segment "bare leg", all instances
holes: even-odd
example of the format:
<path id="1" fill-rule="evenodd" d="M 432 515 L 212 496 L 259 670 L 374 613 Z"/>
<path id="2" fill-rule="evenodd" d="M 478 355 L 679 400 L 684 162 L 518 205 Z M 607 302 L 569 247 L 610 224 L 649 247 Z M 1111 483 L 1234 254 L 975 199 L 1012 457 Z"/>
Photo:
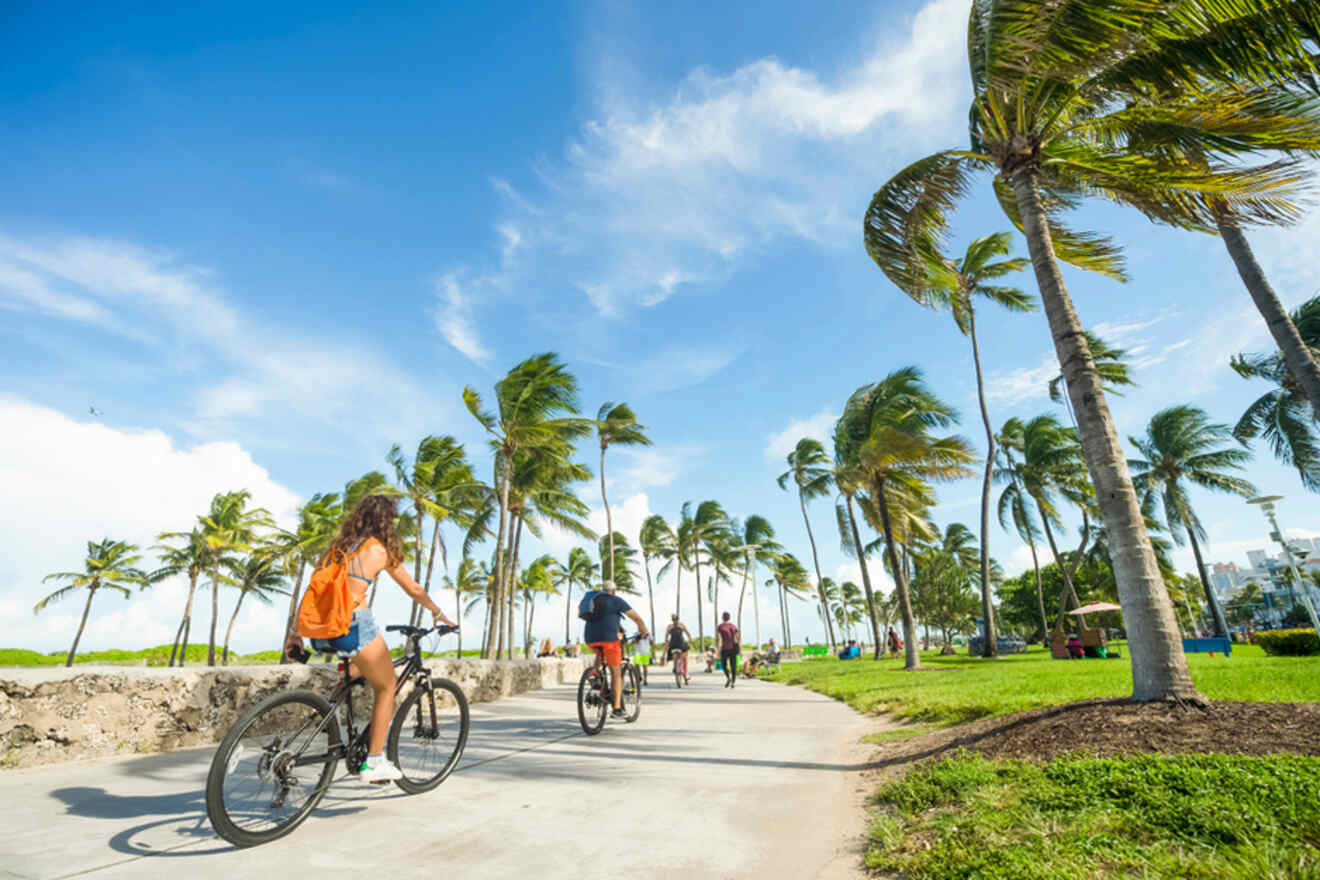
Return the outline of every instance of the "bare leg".
<path id="1" fill-rule="evenodd" d="M 373 712 L 369 750 L 370 754 L 379 754 L 383 751 L 393 711 L 393 693 L 396 681 L 393 663 L 383 636 L 378 636 L 354 657 L 355 673 L 364 677 L 373 690 L 375 703 Z"/>
<path id="2" fill-rule="evenodd" d="M 613 705 L 613 709 L 620 710 L 622 707 L 621 693 L 622 691 L 622 682 L 621 667 L 615 666 L 609 668 L 611 679 Z"/>

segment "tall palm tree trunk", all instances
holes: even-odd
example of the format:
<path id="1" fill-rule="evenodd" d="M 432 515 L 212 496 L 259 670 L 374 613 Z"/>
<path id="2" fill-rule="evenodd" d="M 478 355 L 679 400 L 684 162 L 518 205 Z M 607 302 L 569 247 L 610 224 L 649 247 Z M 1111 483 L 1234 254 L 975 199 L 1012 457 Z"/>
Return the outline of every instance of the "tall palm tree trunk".
<path id="1" fill-rule="evenodd" d="M 1215 636 L 1221 638 L 1229 638 L 1229 630 L 1217 597 L 1211 587 L 1202 555 L 1194 530 L 1189 522 L 1186 529 L 1193 551 L 1197 567 L 1197 571 L 1208 603 L 1210 607 L 1215 627 Z"/>
<path id="2" fill-rule="evenodd" d="M 601 441 L 601 455 L 600 474 L 601 494 L 607 520 L 608 566 L 608 573 L 604 574 L 606 566 L 602 565 L 602 571 L 606 580 L 614 581 L 614 565 L 612 516 L 606 493 L 605 462 L 606 443 Z"/>
<path id="3" fill-rule="evenodd" d="M 283 644 L 287 643 L 295 630 L 297 613 L 300 595 L 306 564 L 306 559 L 300 559 L 293 588 L 291 592 L 289 611 L 287 618 Z M 280 663 L 283 665 L 292 662 L 282 649 Z M 191 604 L 191 590 L 189 596 L 189 604 Z"/>
<path id="4" fill-rule="evenodd" d="M 969 331 L 977 383 L 978 401 L 986 436 L 987 450 L 981 496 L 980 521 L 980 573 L 982 608 L 984 625 L 983 658 L 998 658 L 997 637 L 989 575 L 989 519 L 992 475 L 995 447 L 994 435 L 985 396 L 983 376 L 975 324 L 975 313 L 969 298 L 967 303 Z"/>
<path id="5" fill-rule="evenodd" d="M 742 613 L 745 595 L 750 575 L 750 567 L 745 565 L 744 572 L 744 576 L 739 595 L 737 607 L 736 625 L 741 634 Z"/>
<path id="6" fill-rule="evenodd" d="M 1060 616 L 1066 610 L 1063 603 L 1065 597 L 1070 598 L 1075 609 L 1081 607 L 1080 599 L 1075 589 L 1071 574 L 1060 555 L 1056 544 L 1045 508 L 1040 499 L 1035 499 L 1042 519 L 1044 529 L 1056 566 L 1062 577 L 1064 584 L 1060 599 Z M 1078 615 L 1080 624 L 1083 630 L 1087 628 L 1085 615 Z"/>
<path id="7" fill-rule="evenodd" d="M 514 616 L 518 582 L 518 560 L 521 534 L 524 520 L 521 510 L 515 520 L 511 540 L 511 549 L 509 567 L 509 585 L 508 646 L 508 658 L 513 660 L 514 652 Z"/>
<path id="8" fill-rule="evenodd" d="M 218 569 L 212 569 L 212 612 L 208 648 L 208 666 L 215 667 L 216 630 L 218 619 Z"/>
<path id="9" fill-rule="evenodd" d="M 184 611 L 172 650 L 169 666 L 174 666 L 176 651 L 180 645 L 180 640 L 184 641 L 183 652 L 179 654 L 179 667 L 183 666 L 184 658 L 186 651 L 186 634 L 191 615 L 192 605 L 200 572 L 195 572 L 190 575 L 190 584 Z"/>
<path id="10" fill-rule="evenodd" d="M 462 660 L 462 630 L 461 626 L 463 619 L 462 588 L 461 578 L 456 578 L 454 583 L 455 591 L 456 609 L 455 620 L 460 626 L 457 635 L 456 659 Z M 460 563 L 460 573 L 462 570 Z"/>
<path id="11" fill-rule="evenodd" d="M 88 595 L 78 629 L 66 660 L 66 667 L 71 667 L 75 658 L 79 642 L 84 631 L 93 598 L 98 586 L 95 581 L 88 587 Z"/>
<path id="12" fill-rule="evenodd" d="M 414 567 L 413 578 L 419 585 L 422 581 L 421 570 L 423 553 L 424 515 L 420 503 L 415 503 L 414 509 L 416 516 L 416 533 Z M 420 604 L 414 600 L 411 604 L 409 615 L 409 626 L 416 626 L 420 616 Z M 434 544 L 431 551 L 434 552 Z"/>
<path id="13" fill-rule="evenodd" d="M 1310 401 L 1316 418 L 1320 418 L 1320 368 L 1265 276 L 1236 220 L 1226 213 L 1218 219 L 1218 230 L 1233 261 L 1258 310 L 1262 316 L 1292 375 L 1297 381 Z"/>
<path id="14" fill-rule="evenodd" d="M 1191 680 L 1171 602 L 1164 587 L 1122 447 L 1116 435 L 1098 375 L 1056 260 L 1038 185 L 1038 170 L 1028 159 L 1010 175 L 1042 301 L 1079 428 L 1082 447 L 1111 546 L 1113 566 L 1126 625 L 1133 676 L 1133 698 L 1140 701 L 1168 700 L 1206 702 Z"/>
<path id="15" fill-rule="evenodd" d="M 783 583 L 777 582 L 781 609 L 781 622 L 783 630 L 784 646 L 786 649 L 792 647 L 791 630 L 791 625 L 789 620 L 787 598 L 787 589 Z"/>
<path id="16" fill-rule="evenodd" d="M 752 587 L 753 607 L 754 615 L 756 642 L 756 650 L 760 650 L 762 643 L 760 637 L 759 598 L 759 592 L 755 577 L 754 566 L 753 562 Z"/>
<path id="17" fill-rule="evenodd" d="M 898 558 L 883 482 L 876 485 L 873 493 L 880 511 L 887 550 L 894 579 L 904 631 L 905 669 L 921 669 L 921 662 L 916 643 L 916 627 L 911 604 L 906 574 Z"/>
<path id="18" fill-rule="evenodd" d="M 430 551 L 429 551 L 424 582 L 418 577 L 418 583 L 422 585 L 424 591 L 428 596 L 433 570 L 434 562 L 439 541 L 440 518 L 435 518 Z M 420 626 L 422 615 L 422 608 L 419 602 L 414 601 L 409 625 Z"/>
<path id="19" fill-rule="evenodd" d="M 702 598 L 702 592 L 700 580 L 700 573 L 699 556 L 695 551 L 693 556 L 696 586 L 697 614 L 697 619 L 699 631 L 699 637 L 698 644 L 701 650 L 705 649 L 704 640 L 704 628 Z"/>
<path id="20" fill-rule="evenodd" d="M 846 507 L 853 543 L 857 553 L 862 575 L 864 593 L 873 639 L 875 660 L 881 660 L 882 650 L 880 627 L 875 606 L 873 589 L 866 560 L 866 552 L 860 538 L 854 515 L 851 495 L 845 494 Z"/>
<path id="21" fill-rule="evenodd" d="M 573 580 L 569 579 L 567 588 L 565 620 L 565 646 L 567 647 L 571 642 L 571 626 L 570 621 L 571 617 Z"/>
<path id="22" fill-rule="evenodd" d="M 681 574 L 683 567 L 680 559 L 675 571 L 676 591 L 676 597 L 675 614 L 681 616 L 681 599 L 682 595 L 681 586 Z"/>
<path id="23" fill-rule="evenodd" d="M 183 667 L 185 665 L 191 630 L 191 616 L 189 613 L 184 622 L 184 629 L 182 641 L 180 647 L 179 667 Z"/>
<path id="24" fill-rule="evenodd" d="M 227 627 L 224 642 L 222 656 L 222 665 L 227 666 L 228 662 L 229 646 L 234 625 L 247 591 L 245 590 L 240 592 L 239 598 Z"/>
<path id="25" fill-rule="evenodd" d="M 644 561 L 644 568 L 647 580 L 647 587 L 650 615 L 650 627 L 653 634 L 657 632 L 655 618 L 655 609 L 652 580 L 649 568 L 649 558 L 643 553 Z"/>
<path id="26" fill-rule="evenodd" d="M 828 640 L 832 651 L 837 647 L 832 623 L 830 617 L 828 603 L 825 597 L 822 578 L 819 566 L 818 555 L 813 533 L 810 526 L 804 499 L 801 492 L 799 492 L 800 505 L 807 531 L 812 552 L 814 567 L 817 578 L 816 587 L 822 615 L 826 625 Z"/>
<path id="27" fill-rule="evenodd" d="M 1034 540 L 1029 537 L 1028 542 L 1032 557 L 1038 603 L 1042 626 L 1042 642 L 1048 641 L 1050 629 L 1043 599 L 1043 589 L 1037 553 Z"/>
<path id="28" fill-rule="evenodd" d="M 174 667 L 180 640 L 184 629 L 185 622 L 182 618 L 176 630 L 176 635 L 174 639 L 169 660 L 167 666 Z"/>
<path id="29" fill-rule="evenodd" d="M 511 454 L 500 450 L 500 501 L 499 524 L 497 533 L 495 582 L 491 613 L 492 629 L 486 656 L 490 655 L 490 649 L 494 650 L 495 659 L 499 659 L 503 641 L 503 606 L 504 548 L 508 526 L 508 499 L 510 491 Z"/>

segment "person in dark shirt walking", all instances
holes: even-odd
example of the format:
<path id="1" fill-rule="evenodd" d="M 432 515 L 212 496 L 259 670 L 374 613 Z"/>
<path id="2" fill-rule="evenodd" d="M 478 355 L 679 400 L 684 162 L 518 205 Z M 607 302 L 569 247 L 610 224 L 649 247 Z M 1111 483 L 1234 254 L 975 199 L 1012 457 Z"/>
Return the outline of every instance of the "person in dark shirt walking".
<path id="1" fill-rule="evenodd" d="M 721 661 L 726 680 L 725 687 L 731 688 L 735 687 L 738 667 L 738 657 L 740 650 L 738 628 L 730 622 L 730 615 L 727 611 L 722 614 L 722 622 L 717 629 L 717 634 L 719 639 Z"/>

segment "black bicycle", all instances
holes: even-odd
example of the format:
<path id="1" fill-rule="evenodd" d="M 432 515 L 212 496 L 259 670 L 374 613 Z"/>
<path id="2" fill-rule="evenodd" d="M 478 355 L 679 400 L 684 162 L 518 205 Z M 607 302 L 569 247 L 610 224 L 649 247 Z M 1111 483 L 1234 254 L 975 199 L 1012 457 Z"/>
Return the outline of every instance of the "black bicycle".
<path id="1" fill-rule="evenodd" d="M 598 656 L 596 664 L 585 670 L 580 678 L 577 703 L 579 720 L 586 735 L 596 735 L 602 731 L 613 704 L 610 680 L 605 667 Z M 626 723 L 635 722 L 640 714 L 642 679 L 640 670 L 625 654 L 618 672 L 622 677 L 621 702 L 625 713 L 623 719 Z M 624 641 L 634 644 L 643 638 L 639 634 Z"/>
<path id="2" fill-rule="evenodd" d="M 353 712 L 354 691 L 367 685 L 364 678 L 351 676 L 347 654 L 338 653 L 343 679 L 328 699 L 311 690 L 298 690 L 275 693 L 246 712 L 226 734 L 211 763 L 206 789 L 207 815 L 220 837 L 237 846 L 247 847 L 279 839 L 297 827 L 320 801 L 334 777 L 336 763 L 343 760 L 349 774 L 357 776 L 369 749 L 370 721 L 358 729 Z M 412 795 L 434 789 L 452 772 L 465 748 L 470 722 L 468 703 L 458 684 L 443 678 L 433 678 L 422 662 L 420 640 L 433 632 L 442 636 L 456 631 L 457 627 L 440 626 L 429 629 L 393 624 L 385 629 L 406 635 L 406 651 L 394 663 L 400 670 L 395 690 L 396 710 L 387 736 L 387 756 L 404 774 L 395 784 Z M 345 730 L 341 731 L 339 708 L 342 704 Z"/>

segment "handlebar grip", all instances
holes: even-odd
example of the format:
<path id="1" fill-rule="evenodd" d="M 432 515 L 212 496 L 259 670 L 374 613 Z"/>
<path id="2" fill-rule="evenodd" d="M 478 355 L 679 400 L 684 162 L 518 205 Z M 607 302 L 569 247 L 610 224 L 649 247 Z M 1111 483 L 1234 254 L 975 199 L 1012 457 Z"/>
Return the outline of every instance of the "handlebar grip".
<path id="1" fill-rule="evenodd" d="M 442 636 L 454 633 L 459 631 L 460 627 L 456 626 L 440 625 L 436 630 L 438 635 Z"/>
<path id="2" fill-rule="evenodd" d="M 400 632 L 412 629 L 412 627 L 405 625 L 386 625 L 386 632 Z"/>

